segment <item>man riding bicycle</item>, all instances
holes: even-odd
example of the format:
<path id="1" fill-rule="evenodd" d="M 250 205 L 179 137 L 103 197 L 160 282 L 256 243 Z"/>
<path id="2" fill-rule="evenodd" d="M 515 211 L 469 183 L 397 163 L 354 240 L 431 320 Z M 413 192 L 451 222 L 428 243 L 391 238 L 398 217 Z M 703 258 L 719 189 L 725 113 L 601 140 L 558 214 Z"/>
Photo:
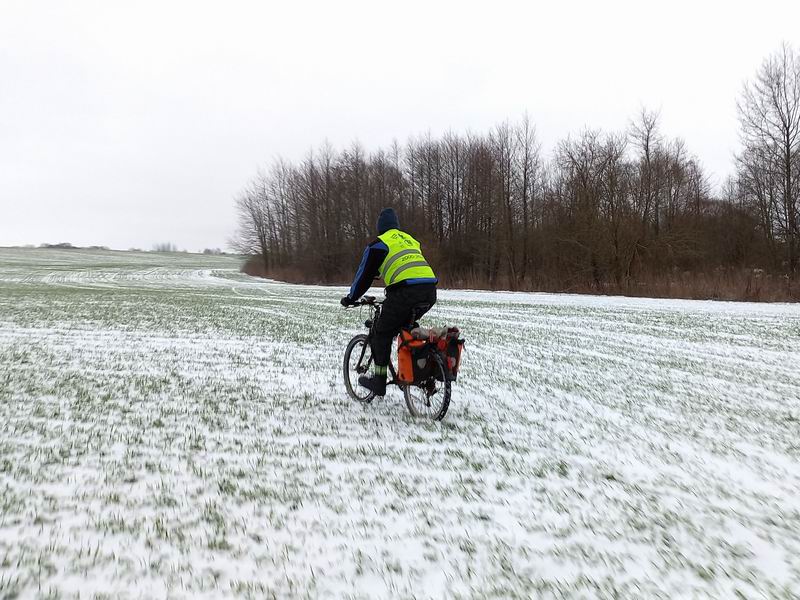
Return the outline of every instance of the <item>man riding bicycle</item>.
<path id="1" fill-rule="evenodd" d="M 385 282 L 385 302 L 372 339 L 371 348 L 374 361 L 372 375 L 359 377 L 359 384 L 380 396 L 385 396 L 387 373 L 392 341 L 402 327 L 408 324 L 413 314 L 417 320 L 435 304 L 437 278 L 421 253 L 420 245 L 413 237 L 399 229 L 399 220 L 393 208 L 387 208 L 381 211 L 377 221 L 378 237 L 367 246 L 348 295 L 341 298 L 341 304 L 346 307 L 355 303 L 369 288 L 378 274 Z"/>

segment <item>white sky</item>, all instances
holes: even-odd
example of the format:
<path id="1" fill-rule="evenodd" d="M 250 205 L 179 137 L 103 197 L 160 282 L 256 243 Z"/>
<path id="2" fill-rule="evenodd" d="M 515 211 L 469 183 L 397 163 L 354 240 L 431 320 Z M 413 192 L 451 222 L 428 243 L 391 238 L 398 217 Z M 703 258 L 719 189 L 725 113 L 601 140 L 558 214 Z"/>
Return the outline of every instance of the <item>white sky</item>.
<path id="1" fill-rule="evenodd" d="M 558 140 L 587 126 L 621 131 L 642 105 L 661 110 L 663 134 L 684 139 L 718 184 L 730 173 L 738 139 L 735 103 L 743 83 L 783 40 L 800 48 L 800 1 L 719 2 L 579 2 L 575 1 L 525 2 L 328 2 L 70 1 L 0 0 L 0 246 L 62 242 L 150 249 L 157 242 L 171 242 L 191 251 L 224 246 L 235 231 L 234 196 L 261 167 L 280 155 L 295 161 L 326 139 L 339 149 L 357 139 L 370 151 L 421 133 L 484 131 L 506 119 L 517 120 L 526 110 L 536 125 L 547 155 Z"/>

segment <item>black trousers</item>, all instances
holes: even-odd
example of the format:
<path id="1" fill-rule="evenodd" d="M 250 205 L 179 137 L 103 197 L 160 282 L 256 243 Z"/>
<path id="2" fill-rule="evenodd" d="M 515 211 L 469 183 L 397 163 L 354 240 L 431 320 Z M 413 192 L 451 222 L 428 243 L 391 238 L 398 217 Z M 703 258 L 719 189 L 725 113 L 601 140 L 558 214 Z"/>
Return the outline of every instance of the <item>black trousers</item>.
<path id="1" fill-rule="evenodd" d="M 416 305 L 427 304 L 429 308 L 422 310 L 417 310 L 414 316 L 417 320 L 436 303 L 436 284 L 417 284 L 415 285 L 402 285 L 386 288 L 386 297 L 382 307 L 381 315 L 375 326 L 375 331 L 371 341 L 371 345 L 375 366 L 387 366 L 390 358 L 392 339 L 399 334 L 401 328 L 408 325 L 412 316 L 412 311 Z"/>

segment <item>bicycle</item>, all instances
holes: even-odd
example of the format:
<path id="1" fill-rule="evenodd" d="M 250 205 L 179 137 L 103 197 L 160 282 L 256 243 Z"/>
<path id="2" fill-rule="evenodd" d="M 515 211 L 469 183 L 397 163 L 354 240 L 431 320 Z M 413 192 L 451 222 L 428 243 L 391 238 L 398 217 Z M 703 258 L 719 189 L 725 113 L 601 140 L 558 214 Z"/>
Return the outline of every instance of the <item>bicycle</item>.
<path id="1" fill-rule="evenodd" d="M 421 381 L 408 382 L 400 381 L 391 358 L 388 367 L 390 378 L 387 378 L 387 385 L 396 385 L 402 390 L 408 410 L 415 417 L 423 417 L 434 420 L 442 420 L 448 410 L 451 394 L 451 380 L 446 371 L 445 364 L 446 359 L 433 343 L 426 343 L 424 347 L 430 373 Z M 367 334 L 358 334 L 351 339 L 345 350 L 343 365 L 343 372 L 346 389 L 351 398 L 364 404 L 370 403 L 374 397 L 374 393 L 358 384 L 358 377 L 368 373 L 372 364 L 372 355 L 370 342 L 375 332 L 375 326 L 379 319 L 383 302 L 371 296 L 367 296 L 350 307 L 369 307 L 371 317 L 364 322 L 368 330 Z M 409 327 L 416 321 L 416 312 L 412 311 Z"/>

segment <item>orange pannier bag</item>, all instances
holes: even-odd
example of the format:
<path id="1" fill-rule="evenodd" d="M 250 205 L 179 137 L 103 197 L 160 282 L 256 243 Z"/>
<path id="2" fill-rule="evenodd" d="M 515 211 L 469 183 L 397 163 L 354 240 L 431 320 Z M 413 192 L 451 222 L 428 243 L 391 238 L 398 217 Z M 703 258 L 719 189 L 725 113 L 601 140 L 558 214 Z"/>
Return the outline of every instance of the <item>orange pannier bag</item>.
<path id="1" fill-rule="evenodd" d="M 415 379 L 415 374 L 414 365 L 415 355 L 429 343 L 425 340 L 414 338 L 409 331 L 403 329 L 398 336 L 398 380 L 404 383 L 414 383 Z"/>

